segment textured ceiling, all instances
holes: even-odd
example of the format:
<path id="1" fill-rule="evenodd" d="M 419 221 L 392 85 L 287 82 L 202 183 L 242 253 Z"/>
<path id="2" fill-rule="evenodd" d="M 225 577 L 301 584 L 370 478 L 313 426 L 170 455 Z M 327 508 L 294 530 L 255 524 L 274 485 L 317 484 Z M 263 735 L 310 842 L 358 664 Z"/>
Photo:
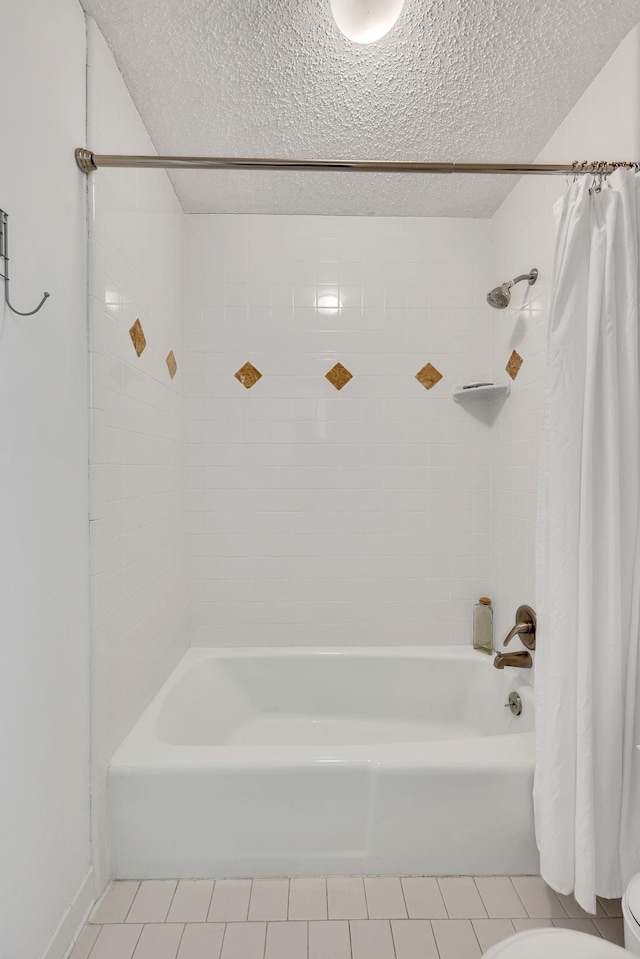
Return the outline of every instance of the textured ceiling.
<path id="1" fill-rule="evenodd" d="M 408 0 L 397 24 L 387 36 L 368 46 L 355 45 L 342 36 L 331 17 L 329 0 L 81 0 L 101 27 L 158 151 L 167 154 L 447 160 L 532 160 L 629 30 L 640 20 L 640 0 Z M 186 212 L 225 212 L 484 216 L 492 214 L 513 185 L 512 177 L 208 171 L 171 173 L 176 190 Z"/>

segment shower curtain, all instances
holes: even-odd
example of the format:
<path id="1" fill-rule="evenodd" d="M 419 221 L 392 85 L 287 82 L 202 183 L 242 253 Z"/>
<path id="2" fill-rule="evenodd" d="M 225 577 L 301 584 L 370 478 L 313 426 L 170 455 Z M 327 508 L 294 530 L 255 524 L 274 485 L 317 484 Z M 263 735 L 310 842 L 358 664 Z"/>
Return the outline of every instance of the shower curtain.
<path id="1" fill-rule="evenodd" d="M 538 513 L 537 566 L 539 628 L 536 658 L 537 751 L 534 793 L 536 829 L 543 878 L 558 892 L 572 893 L 585 910 L 595 912 L 595 896 L 617 897 L 640 866 L 640 742 L 640 678 L 638 664 L 640 588 L 640 480 L 639 315 L 640 179 L 631 171 L 619 170 L 596 192 L 593 178 L 583 176 L 569 188 L 561 206 L 548 341 L 548 364 Z"/>

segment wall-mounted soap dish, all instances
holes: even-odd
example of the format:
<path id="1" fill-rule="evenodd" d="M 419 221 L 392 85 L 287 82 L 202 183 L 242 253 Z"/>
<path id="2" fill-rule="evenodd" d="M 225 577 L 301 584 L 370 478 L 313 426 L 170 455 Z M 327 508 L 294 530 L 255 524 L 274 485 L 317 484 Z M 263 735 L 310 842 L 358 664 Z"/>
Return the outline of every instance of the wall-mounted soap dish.
<path id="1" fill-rule="evenodd" d="M 468 400 L 480 399 L 485 401 L 489 401 L 508 396 L 511 390 L 511 385 L 509 382 L 503 383 L 498 383 L 482 381 L 465 385 L 458 385 L 454 386 L 452 394 L 454 401 L 459 403 Z"/>

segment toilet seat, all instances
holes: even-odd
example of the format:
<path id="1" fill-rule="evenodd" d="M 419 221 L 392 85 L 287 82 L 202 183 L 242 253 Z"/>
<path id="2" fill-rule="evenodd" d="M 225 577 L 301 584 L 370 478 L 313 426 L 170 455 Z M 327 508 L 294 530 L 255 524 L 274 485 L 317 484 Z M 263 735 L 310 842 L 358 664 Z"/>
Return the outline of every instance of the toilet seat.
<path id="1" fill-rule="evenodd" d="M 625 892 L 624 899 L 631 918 L 640 926 L 640 873 L 632 878 Z"/>
<path id="2" fill-rule="evenodd" d="M 542 928 L 519 933 L 491 947 L 484 955 L 484 959 L 629 959 L 629 952 L 612 943 L 588 934 L 566 929 L 554 928 Z"/>

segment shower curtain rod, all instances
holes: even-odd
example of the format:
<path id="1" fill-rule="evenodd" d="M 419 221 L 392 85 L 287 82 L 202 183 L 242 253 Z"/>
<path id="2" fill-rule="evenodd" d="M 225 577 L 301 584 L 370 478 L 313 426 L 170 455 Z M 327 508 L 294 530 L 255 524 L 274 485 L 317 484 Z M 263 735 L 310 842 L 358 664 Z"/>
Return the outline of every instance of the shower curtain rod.
<path id="1" fill-rule="evenodd" d="M 632 161 L 576 161 L 572 163 L 512 163 L 375 160 L 347 160 L 217 157 L 188 157 L 153 155 L 149 156 L 98 154 L 80 147 L 75 152 L 77 165 L 85 173 L 90 174 L 101 168 L 130 168 L 250 170 L 301 171 L 319 170 L 351 172 L 422 173 L 447 174 L 594 174 L 609 174 L 619 167 L 640 168 L 640 163 Z"/>

